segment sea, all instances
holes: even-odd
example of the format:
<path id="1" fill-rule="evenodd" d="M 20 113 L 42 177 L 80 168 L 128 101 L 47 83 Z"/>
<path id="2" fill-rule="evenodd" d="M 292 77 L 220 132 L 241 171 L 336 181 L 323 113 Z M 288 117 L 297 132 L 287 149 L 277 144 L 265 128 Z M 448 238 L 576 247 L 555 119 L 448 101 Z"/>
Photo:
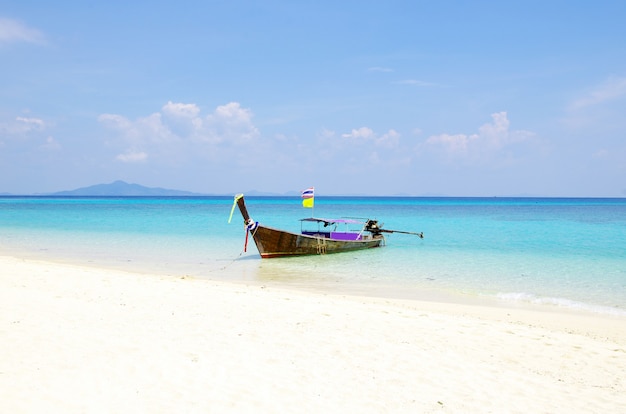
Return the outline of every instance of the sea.
<path id="1" fill-rule="evenodd" d="M 510 306 L 527 306 L 626 316 L 626 198 L 492 198 L 414 197 L 316 197 L 314 209 L 303 208 L 299 197 L 245 197 L 252 219 L 268 226 L 299 232 L 303 217 L 376 219 L 387 229 L 424 233 L 424 238 L 398 233 L 387 234 L 384 247 L 355 252 L 291 258 L 261 259 L 251 238 L 247 240 L 242 218 L 236 208 L 229 224 L 234 197 L 42 197 L 0 196 L 0 255 L 179 277 L 183 276 L 311 290 L 332 294 L 347 294 L 427 300 L 487 300 Z"/>

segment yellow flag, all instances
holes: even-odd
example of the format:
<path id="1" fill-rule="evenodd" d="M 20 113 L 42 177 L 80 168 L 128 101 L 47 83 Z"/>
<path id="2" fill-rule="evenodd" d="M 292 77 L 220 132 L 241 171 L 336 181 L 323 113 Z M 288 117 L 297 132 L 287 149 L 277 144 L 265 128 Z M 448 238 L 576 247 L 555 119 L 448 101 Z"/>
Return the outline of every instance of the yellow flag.
<path id="1" fill-rule="evenodd" d="M 302 191 L 302 201 L 303 207 L 308 208 L 313 208 L 314 206 L 314 187 L 310 187 L 305 190 Z"/>

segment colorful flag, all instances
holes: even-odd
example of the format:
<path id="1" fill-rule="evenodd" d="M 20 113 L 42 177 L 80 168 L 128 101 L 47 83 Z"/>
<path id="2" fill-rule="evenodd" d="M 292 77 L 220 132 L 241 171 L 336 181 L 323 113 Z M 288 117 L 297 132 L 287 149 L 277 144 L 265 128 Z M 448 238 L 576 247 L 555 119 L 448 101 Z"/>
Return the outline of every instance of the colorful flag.
<path id="1" fill-rule="evenodd" d="M 302 191 L 302 199 L 303 207 L 308 208 L 313 208 L 314 206 L 314 187 L 310 187 L 305 190 Z"/>

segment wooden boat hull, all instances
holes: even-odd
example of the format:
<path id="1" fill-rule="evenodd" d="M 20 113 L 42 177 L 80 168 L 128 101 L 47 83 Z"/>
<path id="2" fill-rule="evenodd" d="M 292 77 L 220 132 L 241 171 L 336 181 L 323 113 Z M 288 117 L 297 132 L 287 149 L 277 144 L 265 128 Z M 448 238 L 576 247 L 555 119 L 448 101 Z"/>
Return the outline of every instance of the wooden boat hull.
<path id="1" fill-rule="evenodd" d="M 384 237 L 380 235 L 361 240 L 338 240 L 295 233 L 279 230 L 264 226 L 259 224 L 251 232 L 253 239 L 262 258 L 269 258 L 295 256 L 327 254 L 360 250 L 371 248 L 379 247 L 384 244 Z"/>
<path id="2" fill-rule="evenodd" d="M 327 254 L 360 250 L 378 247 L 384 244 L 385 238 L 381 233 L 375 234 L 368 231 L 357 233 L 328 232 L 327 236 L 320 233 L 310 234 L 302 234 L 271 228 L 258 223 L 251 219 L 246 207 L 242 193 L 235 197 L 235 202 L 238 206 L 242 215 L 247 230 L 251 235 L 262 258 L 268 258 Z"/>

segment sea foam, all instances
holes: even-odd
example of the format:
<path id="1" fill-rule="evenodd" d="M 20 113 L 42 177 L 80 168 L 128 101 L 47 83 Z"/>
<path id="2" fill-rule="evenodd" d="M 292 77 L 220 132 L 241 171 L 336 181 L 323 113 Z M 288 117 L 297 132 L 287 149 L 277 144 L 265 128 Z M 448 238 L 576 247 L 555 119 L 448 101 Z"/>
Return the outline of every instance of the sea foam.
<path id="1" fill-rule="evenodd" d="M 626 309 L 621 309 L 616 307 L 612 307 L 585 303 L 564 298 L 554 297 L 540 297 L 529 293 L 517 292 L 511 292 L 507 293 L 501 293 L 497 294 L 497 299 L 507 302 L 525 303 L 527 304 L 552 306 L 600 314 L 605 314 L 617 316 L 626 316 Z"/>

